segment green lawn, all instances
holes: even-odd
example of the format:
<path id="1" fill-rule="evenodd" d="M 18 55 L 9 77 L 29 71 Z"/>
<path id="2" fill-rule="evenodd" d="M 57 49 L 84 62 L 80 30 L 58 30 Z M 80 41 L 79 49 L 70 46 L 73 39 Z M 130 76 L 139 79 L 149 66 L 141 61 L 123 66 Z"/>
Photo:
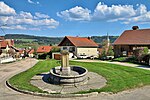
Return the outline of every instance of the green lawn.
<path id="1" fill-rule="evenodd" d="M 27 42 L 32 42 L 36 40 L 37 39 L 15 39 L 17 40 Z"/>
<path id="2" fill-rule="evenodd" d="M 40 61 L 33 67 L 26 71 L 16 75 L 13 77 L 9 79 L 10 84 L 14 86 L 15 87 L 19 88 L 20 89 L 27 90 L 35 92 L 43 92 L 43 91 L 36 87 L 31 84 L 30 85 L 30 80 L 34 75 L 39 74 L 44 72 L 48 72 L 51 68 L 59 65 L 59 62 L 55 60 L 52 60 L 48 61 L 50 60 L 46 60 L 44 61 Z"/>
<path id="3" fill-rule="evenodd" d="M 107 85 L 103 88 L 99 89 L 99 88 L 88 91 L 82 91 L 78 93 L 80 93 L 97 92 L 111 92 L 115 93 L 121 91 L 133 88 L 140 87 L 146 85 L 150 85 L 150 71 L 131 67 L 127 67 L 119 65 L 102 63 L 98 63 L 94 62 L 90 63 L 84 62 L 78 62 L 72 61 L 71 60 L 70 65 L 77 65 L 82 66 L 88 69 L 88 71 L 96 72 L 97 73 L 103 76 L 107 79 Z M 51 69 L 50 68 L 60 65 L 59 61 L 53 60 L 48 60 L 44 61 L 41 61 L 38 63 L 33 67 L 26 71 L 12 77 L 9 81 L 12 85 L 18 88 L 31 91 L 38 92 L 43 92 L 43 91 L 36 87 L 30 84 L 30 79 L 35 75 L 43 72 L 47 72 Z"/>

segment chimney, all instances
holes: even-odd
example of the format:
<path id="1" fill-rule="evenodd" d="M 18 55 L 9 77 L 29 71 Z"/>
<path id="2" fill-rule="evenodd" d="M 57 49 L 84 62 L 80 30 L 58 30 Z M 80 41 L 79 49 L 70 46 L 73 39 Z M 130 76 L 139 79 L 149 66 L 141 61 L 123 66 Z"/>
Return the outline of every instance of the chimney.
<path id="1" fill-rule="evenodd" d="M 88 39 L 90 40 L 91 38 L 89 35 Z"/>
<path id="2" fill-rule="evenodd" d="M 138 30 L 140 28 L 137 26 L 133 26 L 132 29 L 134 30 Z"/>

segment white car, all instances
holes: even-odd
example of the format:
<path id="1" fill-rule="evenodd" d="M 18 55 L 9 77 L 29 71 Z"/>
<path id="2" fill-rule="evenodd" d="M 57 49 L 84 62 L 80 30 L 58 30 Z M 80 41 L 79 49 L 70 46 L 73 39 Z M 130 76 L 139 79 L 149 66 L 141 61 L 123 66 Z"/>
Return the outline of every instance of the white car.
<path id="1" fill-rule="evenodd" d="M 81 58 L 84 59 L 89 57 L 86 55 L 81 55 L 77 56 L 77 58 Z"/>

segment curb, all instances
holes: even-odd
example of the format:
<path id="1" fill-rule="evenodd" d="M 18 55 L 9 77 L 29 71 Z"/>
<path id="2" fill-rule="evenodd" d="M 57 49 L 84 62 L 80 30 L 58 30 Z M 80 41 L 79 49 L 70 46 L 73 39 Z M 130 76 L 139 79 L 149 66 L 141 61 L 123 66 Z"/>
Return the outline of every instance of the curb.
<path id="1" fill-rule="evenodd" d="M 55 94 L 41 93 L 33 92 L 25 90 L 22 90 L 12 86 L 9 82 L 10 81 L 6 81 L 6 85 L 10 88 L 18 92 L 25 93 L 23 94 L 28 94 L 36 96 L 48 97 L 57 98 L 63 98 L 76 97 L 88 97 L 98 95 L 98 92 L 87 93 L 85 94 Z"/>

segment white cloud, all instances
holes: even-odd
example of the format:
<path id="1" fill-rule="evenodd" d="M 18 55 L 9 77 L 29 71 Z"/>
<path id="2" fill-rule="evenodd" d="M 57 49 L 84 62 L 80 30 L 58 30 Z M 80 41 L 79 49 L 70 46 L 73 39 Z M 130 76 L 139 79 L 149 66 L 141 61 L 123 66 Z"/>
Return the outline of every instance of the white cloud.
<path id="1" fill-rule="evenodd" d="M 56 28 L 59 24 L 59 22 L 49 17 L 48 15 L 44 14 L 38 12 L 33 15 L 36 15 L 36 19 L 30 12 L 26 12 L 22 11 L 18 13 L 16 13 L 13 15 L 8 15 L 10 16 L 5 15 L 1 15 L 0 18 L 0 25 L 7 24 L 7 26 L 2 26 L 3 28 L 12 29 L 28 30 L 38 30 L 48 28 Z M 4 12 L 3 10 L 0 12 Z M 5 4 L 7 6 L 8 6 L 9 9 L 9 6 Z M 7 12 L 9 11 L 4 11 Z M 14 11 L 15 13 L 15 10 Z"/>
<path id="2" fill-rule="evenodd" d="M 23 18 L 32 19 L 33 17 L 31 13 L 27 12 L 21 11 L 19 15 L 19 17 Z"/>
<path id="3" fill-rule="evenodd" d="M 3 26 L 3 28 L 10 29 L 17 29 L 22 30 L 26 30 L 26 27 L 24 27 L 20 25 L 13 25 L 9 26 Z"/>
<path id="4" fill-rule="evenodd" d="M 65 20 L 74 21 L 74 20 L 77 21 L 81 21 L 90 20 L 90 15 L 91 11 L 86 8 L 85 9 L 81 7 L 77 6 L 68 10 L 63 11 L 59 13 L 57 13 L 57 16 L 64 18 Z"/>
<path id="5" fill-rule="evenodd" d="M 93 19 L 97 19 L 98 20 L 102 19 L 106 19 L 110 20 L 118 18 L 128 18 L 132 16 L 136 15 L 136 13 L 132 5 L 113 5 L 110 7 L 104 4 L 102 4 L 101 2 L 99 3 L 98 4 L 95 10 L 94 9 Z"/>
<path id="6" fill-rule="evenodd" d="M 37 2 L 35 3 L 39 4 L 41 3 Z"/>
<path id="7" fill-rule="evenodd" d="M 35 18 L 50 18 L 48 15 L 39 13 L 40 12 L 36 12 L 35 14 Z"/>
<path id="8" fill-rule="evenodd" d="M 39 2 L 33 2 L 32 0 L 28 0 L 28 3 L 33 4 L 39 4 Z"/>
<path id="9" fill-rule="evenodd" d="M 145 5 L 141 4 L 142 5 L 137 5 L 138 7 L 136 11 L 137 16 L 138 15 L 141 15 L 147 13 L 147 9 Z"/>
<path id="10" fill-rule="evenodd" d="M 28 0 L 29 3 L 34 4 L 34 2 L 30 0 Z"/>
<path id="11" fill-rule="evenodd" d="M 91 11 L 89 9 L 80 7 L 77 6 L 68 10 L 63 11 L 59 12 L 57 12 L 57 16 L 58 16 L 66 20 L 73 21 L 103 21 L 101 20 L 108 22 L 113 22 L 118 21 L 125 24 L 135 23 L 135 22 L 144 24 L 145 23 L 149 23 L 150 25 L 150 11 L 148 11 L 146 6 L 142 4 L 137 4 L 136 6 L 130 5 L 113 5 L 109 6 L 101 2 L 99 2 L 93 12 L 92 14 Z"/>
<path id="12" fill-rule="evenodd" d="M 15 10 L 7 5 L 3 2 L 0 2 L 0 15 L 15 15 L 16 14 Z"/>
<path id="13" fill-rule="evenodd" d="M 139 16 L 134 17 L 130 18 L 123 22 L 125 24 L 135 23 L 144 24 L 150 24 L 150 11 L 146 13 Z"/>

